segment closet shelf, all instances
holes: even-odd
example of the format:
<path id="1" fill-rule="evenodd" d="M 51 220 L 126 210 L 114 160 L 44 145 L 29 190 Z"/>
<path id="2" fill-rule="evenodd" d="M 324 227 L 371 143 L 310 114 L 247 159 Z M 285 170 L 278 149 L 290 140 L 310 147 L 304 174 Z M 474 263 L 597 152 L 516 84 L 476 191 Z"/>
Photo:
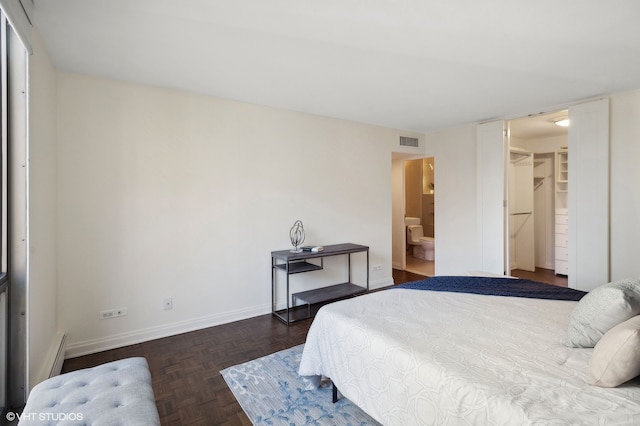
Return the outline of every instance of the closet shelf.
<path id="1" fill-rule="evenodd" d="M 525 154 L 517 152 L 513 152 L 513 150 L 510 154 L 512 156 L 510 160 L 512 163 L 516 163 L 521 161 L 530 157 L 530 154 Z"/>
<path id="2" fill-rule="evenodd" d="M 540 177 L 534 176 L 533 178 L 533 182 L 534 190 L 535 190 L 541 186 L 543 185 L 545 177 Z"/>

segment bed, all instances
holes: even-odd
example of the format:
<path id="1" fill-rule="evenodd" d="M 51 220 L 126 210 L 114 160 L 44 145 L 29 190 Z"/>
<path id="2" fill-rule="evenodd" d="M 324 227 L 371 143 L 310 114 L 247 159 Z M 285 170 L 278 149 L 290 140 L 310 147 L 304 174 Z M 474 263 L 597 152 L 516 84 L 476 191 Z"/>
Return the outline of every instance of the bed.
<path id="1" fill-rule="evenodd" d="M 309 330 L 299 369 L 300 376 L 329 377 L 342 394 L 383 425 L 491 425 L 640 424 L 640 381 L 636 378 L 609 387 L 593 386 L 594 349 L 590 347 L 571 347 L 570 336 L 577 328 L 580 336 L 591 333 L 604 341 L 608 331 L 629 320 L 634 320 L 640 311 L 640 282 L 631 286 L 631 293 L 637 290 L 637 303 L 627 297 L 623 309 L 610 291 L 592 292 L 597 296 L 528 281 L 481 277 L 438 277 L 427 281 L 427 285 L 409 284 L 326 305 L 319 310 Z M 616 308 L 606 310 L 607 318 L 595 320 L 589 316 L 598 315 L 600 299 Z M 605 322 L 600 330 L 591 329 L 591 325 Z M 622 359 L 623 367 L 628 369 L 629 360 Z M 632 365 L 630 375 L 637 375 Z"/>

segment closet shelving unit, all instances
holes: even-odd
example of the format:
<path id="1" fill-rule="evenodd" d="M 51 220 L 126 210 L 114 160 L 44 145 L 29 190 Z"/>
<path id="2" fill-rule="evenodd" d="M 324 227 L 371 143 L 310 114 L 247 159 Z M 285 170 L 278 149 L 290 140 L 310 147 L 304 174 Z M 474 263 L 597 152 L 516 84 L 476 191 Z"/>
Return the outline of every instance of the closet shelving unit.
<path id="1" fill-rule="evenodd" d="M 556 197 L 555 226 L 555 274 L 568 275 L 568 214 L 567 201 L 569 176 L 568 169 L 568 149 L 562 148 L 556 152 Z"/>
<path id="2" fill-rule="evenodd" d="M 544 177 L 533 176 L 533 182 L 534 190 L 536 189 L 544 183 Z"/>
<path id="3" fill-rule="evenodd" d="M 544 165 L 545 161 L 543 159 L 537 158 L 535 152 L 533 155 L 533 183 L 534 191 L 544 184 L 545 177 L 543 173 L 544 173 Z"/>
<path id="4" fill-rule="evenodd" d="M 559 149 L 556 154 L 556 163 L 557 167 L 556 172 L 556 192 L 560 193 L 564 193 L 568 192 L 568 181 L 569 177 L 568 172 L 568 149 Z"/>

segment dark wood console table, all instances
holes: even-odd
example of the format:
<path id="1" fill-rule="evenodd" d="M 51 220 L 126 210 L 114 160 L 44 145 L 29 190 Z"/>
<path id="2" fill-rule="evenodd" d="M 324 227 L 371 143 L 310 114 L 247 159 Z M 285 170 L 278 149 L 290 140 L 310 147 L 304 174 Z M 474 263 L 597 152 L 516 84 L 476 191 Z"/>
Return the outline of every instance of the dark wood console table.
<path id="1" fill-rule="evenodd" d="M 369 247 L 350 243 L 325 246 L 323 251 L 317 252 L 306 252 L 294 253 L 289 250 L 271 251 L 272 263 L 272 314 L 282 321 L 287 325 L 299 320 L 309 318 L 312 304 L 337 300 L 367 292 L 369 288 Z M 291 294 L 290 289 L 289 277 L 293 274 L 322 270 L 324 266 L 324 257 L 347 255 L 348 282 L 323 287 L 315 289 Z M 351 283 L 351 253 L 366 252 L 366 287 Z M 277 276 L 279 271 L 284 273 L 286 280 L 286 308 L 277 310 Z M 307 262 L 312 259 L 320 259 L 320 264 Z M 301 309 L 302 305 L 306 305 L 306 309 Z"/>

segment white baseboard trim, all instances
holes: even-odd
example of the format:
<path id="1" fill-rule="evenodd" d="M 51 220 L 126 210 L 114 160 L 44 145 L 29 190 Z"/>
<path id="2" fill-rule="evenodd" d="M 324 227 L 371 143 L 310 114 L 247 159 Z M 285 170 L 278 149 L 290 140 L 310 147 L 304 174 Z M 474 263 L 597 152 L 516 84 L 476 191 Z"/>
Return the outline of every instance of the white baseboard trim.
<path id="1" fill-rule="evenodd" d="M 94 339 L 66 344 L 66 349 L 64 353 L 64 358 L 72 358 L 130 345 L 215 326 L 271 313 L 271 304 L 237 311 L 203 317 L 145 329 Z M 371 290 L 394 285 L 393 277 L 387 277 L 369 282 Z"/>
<path id="2" fill-rule="evenodd" d="M 270 304 L 237 311 L 214 315 L 193 319 L 181 321 L 175 323 L 124 333 L 114 335 L 101 338 L 71 343 L 67 344 L 66 358 L 72 358 L 139 343 L 202 329 L 228 323 L 266 314 L 271 313 L 271 307 Z"/>
<path id="3" fill-rule="evenodd" d="M 29 387 L 30 389 L 37 384 L 49 378 L 59 375 L 61 371 L 64 362 L 68 339 L 68 336 L 62 332 L 58 332 L 52 341 L 43 365 L 41 367 L 39 375 L 36 383 L 29 383 Z"/>
<path id="4" fill-rule="evenodd" d="M 51 368 L 49 372 L 48 378 L 50 378 L 59 375 L 61 372 L 65 357 L 67 344 L 67 335 L 64 333 L 58 333 L 56 341 L 56 345 L 54 347 L 53 360 L 51 364 Z"/>
<path id="5" fill-rule="evenodd" d="M 387 277 L 373 281 L 370 281 L 369 286 L 371 290 L 385 287 L 394 285 L 394 281 L 392 276 L 388 277 Z"/>

